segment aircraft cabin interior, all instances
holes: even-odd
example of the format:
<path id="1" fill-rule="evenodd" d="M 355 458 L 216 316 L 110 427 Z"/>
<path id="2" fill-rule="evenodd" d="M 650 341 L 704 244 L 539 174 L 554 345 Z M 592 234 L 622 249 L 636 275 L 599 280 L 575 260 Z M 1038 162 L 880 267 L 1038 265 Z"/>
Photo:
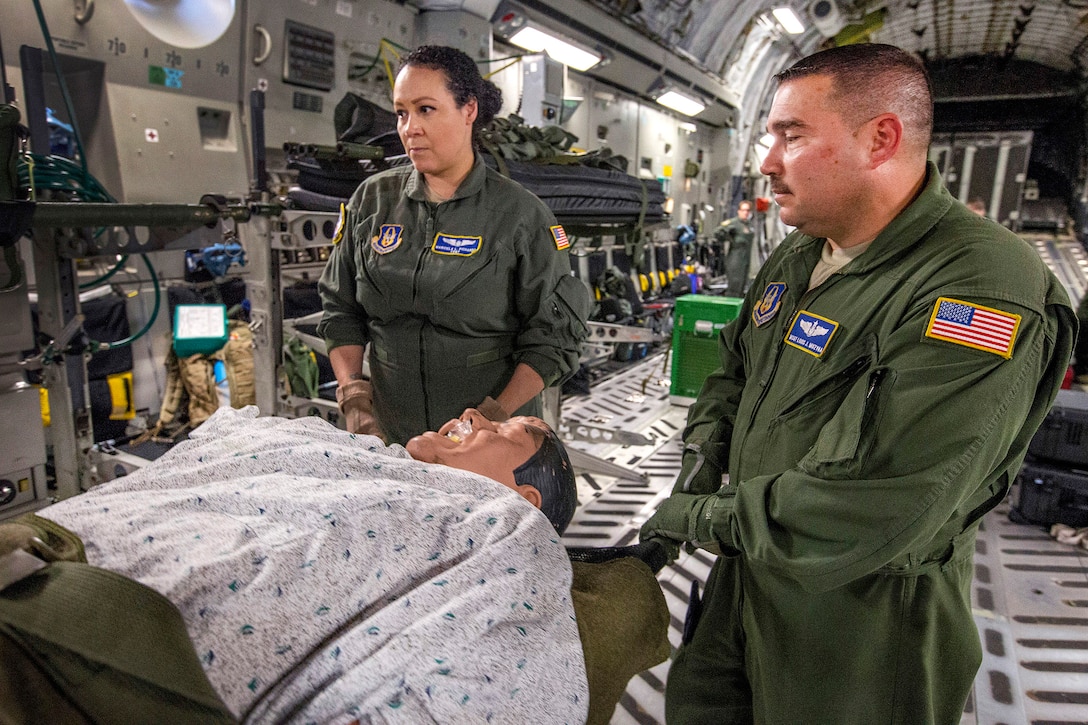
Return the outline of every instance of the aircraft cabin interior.
<path id="1" fill-rule="evenodd" d="M 319 281 L 344 232 L 345 206 L 369 176 L 412 164 L 399 135 L 393 88 L 403 58 L 421 44 L 457 47 L 502 92 L 502 105 L 476 148 L 482 162 L 535 194 L 556 218 L 553 235 L 592 304 L 575 372 L 543 392 L 543 416 L 565 446 L 578 483 L 577 507 L 560 543 L 568 548 L 629 547 L 675 485 L 683 463 L 685 423 L 705 381 L 721 364 L 719 338 L 741 312 L 749 283 L 791 231 L 762 167 L 776 140 L 767 127 L 780 71 L 819 50 L 870 43 L 895 45 L 922 61 L 933 89 L 933 133 L 927 156 L 951 197 L 1030 244 L 1077 309 L 1088 284 L 1088 0 L 202 0 L 6 0 L 0 8 L 0 247 L 0 525 L 120 482 L 172 452 L 217 408 L 255 405 L 261 418 L 319 418 L 343 430 L 336 374 L 322 333 Z M 983 658 L 959 721 L 965 725 L 1088 724 L 1088 365 L 1083 376 L 1070 371 L 1007 496 L 980 520 L 970 600 Z M 684 636 L 691 592 L 705 583 L 717 556 L 691 546 L 655 575 L 667 608 L 669 648 L 673 654 Z M 669 658 L 629 678 L 608 721 L 616 725 L 665 723 Z M 737 272 L 715 234 L 745 203 L 751 252 Z M 402 242 L 392 233 L 370 243 L 381 255 Z M 439 235 L 434 243 L 454 245 L 473 242 Z"/>

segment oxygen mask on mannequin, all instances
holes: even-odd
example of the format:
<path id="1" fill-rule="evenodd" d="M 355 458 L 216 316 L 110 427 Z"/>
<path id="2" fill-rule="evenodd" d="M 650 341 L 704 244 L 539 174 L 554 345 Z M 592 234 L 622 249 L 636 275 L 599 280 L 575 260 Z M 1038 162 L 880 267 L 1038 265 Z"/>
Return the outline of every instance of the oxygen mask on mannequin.
<path id="1" fill-rule="evenodd" d="M 461 442 L 472 432 L 472 425 L 470 420 L 460 420 L 454 427 L 454 428 L 447 432 L 446 437 L 458 444 Z"/>

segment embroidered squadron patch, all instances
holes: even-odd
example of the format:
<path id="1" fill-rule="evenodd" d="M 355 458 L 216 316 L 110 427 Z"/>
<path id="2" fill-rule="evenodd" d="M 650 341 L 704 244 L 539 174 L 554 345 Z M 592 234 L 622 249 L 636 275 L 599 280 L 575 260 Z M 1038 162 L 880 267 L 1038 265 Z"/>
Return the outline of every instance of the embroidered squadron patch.
<path id="1" fill-rule="evenodd" d="M 926 337 L 958 344 L 999 355 L 1007 359 L 1011 357 L 1021 319 L 1020 315 L 950 298 L 942 297 L 937 299 L 925 333 Z"/>
<path id="2" fill-rule="evenodd" d="M 332 244 L 335 245 L 342 241 L 346 222 L 346 205 L 342 202 L 340 206 L 338 222 L 332 239 Z"/>
<path id="3" fill-rule="evenodd" d="M 458 256 L 470 256 L 478 251 L 482 241 L 482 237 L 476 236 L 461 236 L 438 233 L 432 245 L 432 251 L 439 254 Z"/>
<path id="4" fill-rule="evenodd" d="M 389 224 L 384 224 L 380 226 L 379 234 L 372 237 L 371 242 L 371 246 L 374 251 L 379 254 L 386 254 L 394 250 L 400 245 L 402 240 L 403 228 L 401 225 Z"/>
<path id="5" fill-rule="evenodd" d="M 557 250 L 564 250 L 569 248 L 570 244 L 569 240 L 563 228 L 560 225 L 550 226 L 549 228 L 553 236 Z"/>
<path id="6" fill-rule="evenodd" d="M 822 357 L 838 327 L 839 323 L 803 310 L 796 316 L 785 339 L 785 343 L 816 357 Z"/>
<path id="7" fill-rule="evenodd" d="M 754 324 L 758 327 L 772 320 L 778 312 L 782 302 L 782 298 L 787 288 L 786 283 L 776 283 L 767 284 L 761 299 L 755 306 L 752 313 L 752 317 Z"/>

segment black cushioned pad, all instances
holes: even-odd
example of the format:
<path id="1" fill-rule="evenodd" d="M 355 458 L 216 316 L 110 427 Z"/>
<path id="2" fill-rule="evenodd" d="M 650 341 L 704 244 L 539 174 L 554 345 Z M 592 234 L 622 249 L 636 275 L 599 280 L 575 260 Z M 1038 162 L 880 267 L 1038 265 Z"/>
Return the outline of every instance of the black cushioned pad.
<path id="1" fill-rule="evenodd" d="M 613 170 L 593 168 L 580 165 L 548 165 L 506 161 L 510 176 L 541 199 L 562 223 L 572 222 L 617 224 L 638 222 L 641 214 L 644 223 L 656 223 L 664 218 L 663 204 L 665 197 L 660 182 L 653 179 L 642 179 Z M 337 179 L 325 171 L 300 168 L 300 188 L 291 189 L 288 196 L 295 208 L 317 211 L 337 211 L 341 202 L 346 201 L 361 180 L 357 178 Z M 493 168 L 498 168 L 493 156 L 483 154 L 484 161 Z"/>

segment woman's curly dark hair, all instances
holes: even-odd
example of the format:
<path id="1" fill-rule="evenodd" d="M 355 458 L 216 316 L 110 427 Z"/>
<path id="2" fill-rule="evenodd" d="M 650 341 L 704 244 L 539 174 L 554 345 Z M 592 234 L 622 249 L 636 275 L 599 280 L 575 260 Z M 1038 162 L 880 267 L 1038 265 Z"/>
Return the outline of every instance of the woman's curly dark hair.
<path id="1" fill-rule="evenodd" d="M 401 67 L 414 66 L 423 67 L 444 72 L 447 79 L 447 87 L 453 96 L 458 107 L 462 107 L 472 98 L 476 98 L 478 110 L 473 129 L 475 135 L 495 117 L 502 105 L 502 92 L 493 82 L 482 78 L 475 62 L 465 53 L 455 48 L 445 46 L 423 45 L 415 49 L 404 58 Z"/>

